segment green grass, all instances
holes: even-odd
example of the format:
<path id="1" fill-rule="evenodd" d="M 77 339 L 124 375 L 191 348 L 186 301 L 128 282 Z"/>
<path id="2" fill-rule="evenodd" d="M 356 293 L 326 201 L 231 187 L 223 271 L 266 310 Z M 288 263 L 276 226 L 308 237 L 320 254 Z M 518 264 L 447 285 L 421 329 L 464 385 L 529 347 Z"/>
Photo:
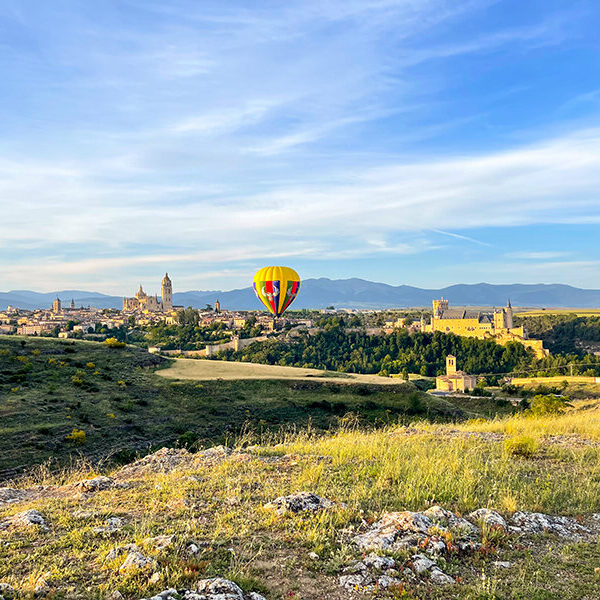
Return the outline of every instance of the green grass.
<path id="1" fill-rule="evenodd" d="M 507 515 L 518 509 L 587 518 L 600 510 L 600 408 L 597 401 L 576 401 L 563 416 L 524 416 L 505 403 L 485 398 L 449 402 L 420 393 L 412 385 L 384 386 L 314 381 L 172 381 L 155 375 L 164 362 L 137 348 L 108 349 L 100 344 L 0 336 L 0 469 L 20 464 L 35 465 L 55 456 L 52 468 L 28 468 L 28 476 L 12 485 L 63 485 L 101 473 L 112 474 L 116 467 L 96 459 L 119 449 L 147 451 L 149 445 L 171 445 L 179 439 L 210 444 L 226 440 L 240 449 L 259 442 L 259 447 L 216 464 L 202 463 L 171 474 L 147 474 L 128 489 L 113 489 L 86 496 L 65 488 L 57 495 L 0 507 L 0 518 L 31 508 L 43 512 L 50 526 L 50 532 L 17 529 L 0 532 L 0 580 L 20 589 L 19 599 L 31 598 L 36 577 L 45 573 L 56 599 L 104 599 L 117 588 L 129 600 L 147 597 L 167 587 L 188 587 L 201 577 L 225 576 L 274 600 L 301 598 L 345 599 L 349 596 L 336 583 L 342 567 L 360 555 L 349 542 L 351 530 L 392 510 L 422 510 L 435 503 L 462 514 L 485 505 Z M 595 598 L 600 584 L 600 546 L 596 543 L 572 543 L 550 536 L 518 538 L 511 535 L 492 538 L 482 551 L 465 558 L 451 558 L 444 569 L 462 580 L 460 585 L 440 589 L 419 581 L 388 597 L 425 600 L 535 600 Z M 159 582 L 151 584 L 147 575 L 118 575 L 118 561 L 103 560 L 114 546 L 135 542 L 143 547 L 145 537 L 174 534 L 174 546 L 160 553 L 144 548 L 158 560 Z M 262 506 L 276 497 L 303 489 L 345 504 L 317 515 L 278 516 Z M 126 525 L 110 538 L 92 532 L 110 516 L 122 516 Z M 184 551 L 190 539 L 200 544 L 200 554 L 193 558 Z M 496 570 L 493 560 L 509 560 L 515 565 L 509 570 Z M 84 440 L 65 440 L 75 430 L 85 431 Z M 321 556 L 317 563 L 307 557 L 312 550 Z"/>
<path id="2" fill-rule="evenodd" d="M 512 408 L 489 401 L 467 402 L 462 406 L 421 393 L 411 385 L 339 384 L 333 382 L 282 380 L 210 381 L 170 380 L 157 376 L 155 370 L 170 363 L 135 347 L 110 348 L 100 343 L 0 336 L 0 477 L 13 469 L 51 461 L 57 466 L 65 465 L 78 456 L 99 460 L 109 456 L 116 460 L 131 460 L 135 455 L 165 445 L 195 442 L 207 445 L 224 442 L 243 431 L 252 430 L 257 435 L 310 425 L 320 430 L 331 430 L 346 413 L 353 412 L 365 423 L 378 425 L 421 418 L 444 421 L 511 412 Z M 85 432 L 85 443 L 66 439 L 75 429 Z"/>
<path id="3" fill-rule="evenodd" d="M 220 575 L 259 585 L 270 600 L 284 600 L 297 591 L 301 597 L 345 598 L 334 581 L 342 566 L 358 555 L 341 532 L 367 518 L 370 522 L 386 511 L 407 509 L 421 510 L 436 502 L 461 514 L 484 505 L 508 513 L 518 509 L 576 516 L 600 511 L 600 448 L 546 446 L 533 457 L 505 453 L 502 441 L 452 435 L 456 427 L 441 424 L 430 430 L 391 427 L 369 432 L 350 427 L 335 434 L 299 433 L 277 443 L 263 446 L 243 459 L 234 456 L 216 465 L 202 464 L 169 474 L 148 474 L 132 488 L 104 491 L 83 499 L 74 495 L 40 500 L 3 509 L 5 515 L 33 507 L 45 513 L 51 526 L 51 533 L 9 532 L 0 548 L 0 578 L 24 590 L 40 571 L 51 573 L 51 582 L 68 599 L 87 587 L 90 598 L 104 598 L 110 590 L 119 589 L 129 600 L 152 594 L 168 586 L 184 587 L 201 577 Z M 580 598 L 593 593 L 599 583 L 600 549 L 597 543 L 568 543 L 548 535 L 525 539 L 500 536 L 472 557 L 450 560 L 446 571 L 463 578 L 460 586 L 439 590 L 424 583 L 409 585 L 410 597 L 447 599 Z M 177 536 L 173 548 L 156 555 L 162 580 L 152 586 L 144 576 L 125 577 L 116 573 L 117 562 L 105 564 L 102 559 L 112 547 L 167 533 Z M 277 496 L 306 489 L 347 505 L 318 515 L 279 516 L 261 507 Z M 113 515 L 124 517 L 127 525 L 111 539 L 96 535 L 91 530 Z M 88 477 L 93 473 L 86 467 L 56 478 L 38 480 L 45 484 Z M 201 543 L 201 555 L 192 559 L 184 553 L 185 543 L 191 539 Z M 496 559 L 513 561 L 514 568 L 499 572 L 492 564 Z M 316 565 L 306 556 L 313 550 L 322 558 Z M 74 516 L 79 509 L 94 514 L 87 518 Z M 282 457 L 279 463 L 264 461 L 260 457 Z"/>

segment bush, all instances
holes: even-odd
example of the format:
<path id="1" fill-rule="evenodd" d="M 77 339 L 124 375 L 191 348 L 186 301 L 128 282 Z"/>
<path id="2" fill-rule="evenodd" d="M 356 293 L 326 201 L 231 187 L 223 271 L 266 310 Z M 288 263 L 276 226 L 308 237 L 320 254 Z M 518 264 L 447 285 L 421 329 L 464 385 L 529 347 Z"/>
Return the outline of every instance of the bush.
<path id="1" fill-rule="evenodd" d="M 86 441 L 86 435 L 84 431 L 76 428 L 74 428 L 71 434 L 67 435 L 65 438 L 66 440 L 71 441 L 76 444 L 84 444 Z"/>
<path id="2" fill-rule="evenodd" d="M 181 448 L 192 449 L 197 448 L 200 438 L 199 434 L 193 431 L 187 431 L 179 436 L 178 435 L 177 443 L 177 447 Z"/>
<path id="3" fill-rule="evenodd" d="M 527 411 L 528 414 L 532 416 L 547 416 L 558 415 L 563 414 L 567 406 L 567 398 L 553 395 L 545 395 L 537 394 L 531 401 L 530 407 Z"/>
<path id="4" fill-rule="evenodd" d="M 112 348 L 122 348 L 126 346 L 127 345 L 123 342 L 118 341 L 116 338 L 112 337 L 105 339 L 104 343 L 107 347 Z"/>
<path id="5" fill-rule="evenodd" d="M 513 456 L 532 457 L 536 452 L 539 446 L 537 440 L 529 436 L 521 435 L 523 436 L 517 436 L 506 439 L 504 443 L 504 451 L 509 455 Z"/>

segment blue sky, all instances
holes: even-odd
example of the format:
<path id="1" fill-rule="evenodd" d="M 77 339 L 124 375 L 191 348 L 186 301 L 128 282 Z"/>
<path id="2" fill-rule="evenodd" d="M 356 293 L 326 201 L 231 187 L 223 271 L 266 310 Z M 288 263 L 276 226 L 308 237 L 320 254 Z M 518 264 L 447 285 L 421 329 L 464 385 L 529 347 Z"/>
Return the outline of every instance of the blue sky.
<path id="1" fill-rule="evenodd" d="M 600 288 L 600 7 L 595 1 L 385 0 L 250 1 L 80 0 L 2 0 L 0 12 L 0 290 L 80 288 L 120 294 L 133 292 L 139 282 L 155 292 L 165 270 L 172 274 L 175 290 L 228 289 L 247 285 L 255 270 L 266 263 L 294 266 L 303 277 L 356 277 L 433 288 L 455 283 L 557 282 Z"/>

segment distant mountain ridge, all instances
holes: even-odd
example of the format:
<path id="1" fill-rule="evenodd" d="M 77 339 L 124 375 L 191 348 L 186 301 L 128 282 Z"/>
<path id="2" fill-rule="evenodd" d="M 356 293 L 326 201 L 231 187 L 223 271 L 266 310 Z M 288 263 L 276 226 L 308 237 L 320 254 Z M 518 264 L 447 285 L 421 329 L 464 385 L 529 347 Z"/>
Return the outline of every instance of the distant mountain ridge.
<path id="1" fill-rule="evenodd" d="M 467 306 L 502 306 L 510 299 L 514 306 L 591 308 L 600 307 L 600 290 L 583 289 L 561 284 L 513 284 L 499 285 L 483 283 L 473 284 L 458 284 L 439 289 L 425 289 L 405 285 L 395 286 L 355 278 L 334 280 L 327 278 L 303 280 L 300 294 L 291 308 L 324 308 L 332 305 L 338 308 L 358 308 L 369 309 L 386 308 L 429 307 L 433 298 L 446 297 L 452 305 Z M 46 293 L 41 293 L 25 290 L 14 290 L 0 294 L 0 311 L 9 305 L 26 309 L 49 308 L 57 295 L 67 307 L 73 298 L 77 306 L 94 306 L 100 308 L 122 308 L 122 297 L 81 290 L 64 290 Z M 207 304 L 213 304 L 218 298 L 223 309 L 242 310 L 262 309 L 261 305 L 250 287 L 226 291 L 193 291 L 173 293 L 174 304 L 202 308 Z"/>

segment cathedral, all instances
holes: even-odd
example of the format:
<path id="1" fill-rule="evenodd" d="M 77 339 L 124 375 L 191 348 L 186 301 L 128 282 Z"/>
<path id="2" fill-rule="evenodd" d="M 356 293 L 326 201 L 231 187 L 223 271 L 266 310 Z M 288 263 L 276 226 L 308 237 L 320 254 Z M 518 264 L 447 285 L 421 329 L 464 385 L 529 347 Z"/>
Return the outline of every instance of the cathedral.
<path id="1" fill-rule="evenodd" d="M 141 284 L 138 291 L 134 297 L 123 299 L 123 311 L 130 312 L 138 311 L 145 312 L 168 312 L 173 310 L 172 289 L 172 282 L 166 272 L 161 284 L 161 298 L 159 299 L 158 295 L 147 295 L 143 290 Z"/>

